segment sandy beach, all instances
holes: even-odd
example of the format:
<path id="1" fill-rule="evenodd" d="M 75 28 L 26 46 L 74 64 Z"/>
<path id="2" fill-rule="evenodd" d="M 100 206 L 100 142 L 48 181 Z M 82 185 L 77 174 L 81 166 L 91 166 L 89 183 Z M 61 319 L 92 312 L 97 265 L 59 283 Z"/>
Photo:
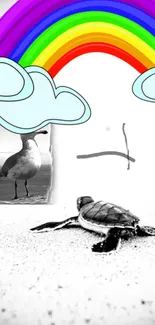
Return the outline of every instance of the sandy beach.
<path id="1" fill-rule="evenodd" d="M 92 253 L 91 248 L 92 244 L 101 240 L 100 236 L 85 231 L 76 227 L 57 231 L 48 231 L 40 233 L 33 233 L 28 230 L 38 224 L 51 220 L 56 220 L 54 207 L 40 206 L 34 216 L 37 207 L 29 206 L 24 211 L 23 206 L 6 206 L 1 206 L 0 225 L 0 296 L 0 325 L 8 325 L 67 325 L 72 324 L 77 325 L 82 324 L 98 325 L 102 324 L 115 325 L 121 324 L 126 325 L 130 324 L 137 325 L 150 325 L 155 324 L 155 283 L 154 279 L 155 269 L 155 237 L 138 238 L 123 242 L 121 249 L 117 252 L 108 256 Z M 4 218 L 3 211 L 6 207 L 8 211 Z"/>

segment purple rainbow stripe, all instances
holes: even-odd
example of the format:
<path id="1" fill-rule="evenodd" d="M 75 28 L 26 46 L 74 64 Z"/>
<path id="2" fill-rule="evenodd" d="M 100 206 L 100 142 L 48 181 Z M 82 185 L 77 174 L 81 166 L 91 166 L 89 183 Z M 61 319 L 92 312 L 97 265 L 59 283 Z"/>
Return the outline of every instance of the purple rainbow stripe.
<path id="1" fill-rule="evenodd" d="M 116 0 L 116 2 L 120 2 L 129 4 L 147 13 L 153 17 L 155 18 L 155 1 L 153 0 Z"/>
<path id="2" fill-rule="evenodd" d="M 0 27 L 0 56 L 9 56 L 10 52 L 12 52 L 17 43 L 22 39 L 24 35 L 40 21 L 48 15 L 53 12 L 57 10 L 62 8 L 67 5 L 72 4 L 77 2 L 76 0 L 54 0 L 56 1 L 50 0 L 32 0 L 27 3 L 27 0 L 23 0 L 18 2 L 1 18 Z M 149 15 L 155 18 L 155 2 L 148 0 L 115 0 L 116 3 L 125 3 L 133 6 L 140 9 L 143 13 L 143 11 Z M 89 0 L 79 0 L 79 2 L 88 4 Z"/>

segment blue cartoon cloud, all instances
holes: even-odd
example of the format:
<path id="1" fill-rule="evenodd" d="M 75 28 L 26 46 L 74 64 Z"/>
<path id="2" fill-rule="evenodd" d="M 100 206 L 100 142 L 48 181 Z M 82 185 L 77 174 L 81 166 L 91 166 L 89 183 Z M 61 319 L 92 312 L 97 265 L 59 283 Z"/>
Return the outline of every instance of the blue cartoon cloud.
<path id="1" fill-rule="evenodd" d="M 0 58 L 0 102 L 12 101 L 16 101 L 25 99 L 32 95 L 32 94 L 34 90 L 34 86 L 32 80 L 29 76 L 27 72 L 19 65 L 13 61 L 9 59 L 4 58 Z"/>
<path id="2" fill-rule="evenodd" d="M 89 106 L 85 99 L 78 93 L 72 89 L 67 87 L 60 87 L 56 88 L 55 84 L 48 72 L 41 68 L 34 66 L 28 67 L 24 69 L 11 60 L 2 57 L 0 60 L 0 125 L 1 125 L 10 131 L 17 133 L 29 133 L 41 128 L 50 123 L 55 124 L 80 124 L 85 122 L 91 117 L 91 111 Z"/>
<path id="3" fill-rule="evenodd" d="M 133 85 L 132 90 L 135 96 L 143 100 L 151 102 L 155 102 L 155 68 L 151 68 L 139 76 L 135 81 Z"/>

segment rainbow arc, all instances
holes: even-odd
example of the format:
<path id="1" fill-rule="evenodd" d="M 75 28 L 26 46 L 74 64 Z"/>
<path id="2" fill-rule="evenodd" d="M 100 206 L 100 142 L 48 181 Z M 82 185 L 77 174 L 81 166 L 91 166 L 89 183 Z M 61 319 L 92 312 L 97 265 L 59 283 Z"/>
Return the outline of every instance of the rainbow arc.
<path id="1" fill-rule="evenodd" d="M 69 62 L 80 55 L 91 52 L 101 52 L 108 53 L 117 57 L 125 61 L 141 73 L 155 66 L 155 3 L 150 0 L 134 0 L 108 1 L 82 0 L 78 1 L 74 0 L 43 0 L 30 0 L 28 4 L 26 0 L 23 0 L 15 4 L 2 18 L 0 24 L 0 56 L 8 57 L 17 62 L 24 67 L 31 65 L 37 65 L 46 69 L 53 77 Z"/>

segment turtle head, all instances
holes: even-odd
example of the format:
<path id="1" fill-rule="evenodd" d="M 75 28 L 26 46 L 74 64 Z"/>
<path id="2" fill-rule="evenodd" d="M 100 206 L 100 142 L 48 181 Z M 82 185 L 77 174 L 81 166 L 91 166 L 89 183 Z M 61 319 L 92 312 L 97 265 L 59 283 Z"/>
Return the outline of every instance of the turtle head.
<path id="1" fill-rule="evenodd" d="M 91 198 L 93 197 L 87 196 L 82 196 L 84 197 L 79 197 L 77 200 L 77 208 L 79 212 L 80 210 L 84 205 L 94 202 L 95 201 Z"/>

